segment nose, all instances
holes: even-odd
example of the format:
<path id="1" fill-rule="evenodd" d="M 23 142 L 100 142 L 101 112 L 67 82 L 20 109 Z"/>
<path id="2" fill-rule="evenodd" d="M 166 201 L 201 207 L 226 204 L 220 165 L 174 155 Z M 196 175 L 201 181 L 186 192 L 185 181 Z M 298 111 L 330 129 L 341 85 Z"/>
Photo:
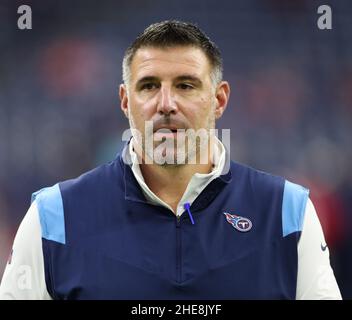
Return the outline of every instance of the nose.
<path id="1" fill-rule="evenodd" d="M 172 113 L 175 114 L 177 111 L 177 105 L 172 95 L 171 88 L 167 87 L 162 87 L 159 93 L 160 95 L 157 110 L 159 114 L 168 115 Z"/>

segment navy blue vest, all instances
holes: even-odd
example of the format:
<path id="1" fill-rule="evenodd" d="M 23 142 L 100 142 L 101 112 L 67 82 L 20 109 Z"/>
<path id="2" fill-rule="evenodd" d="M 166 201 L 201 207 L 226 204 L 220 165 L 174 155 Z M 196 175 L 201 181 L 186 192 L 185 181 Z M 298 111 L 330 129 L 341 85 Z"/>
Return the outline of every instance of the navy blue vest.
<path id="1" fill-rule="evenodd" d="M 55 299 L 294 299 L 296 294 L 297 272 L 297 244 L 301 231 L 308 191 L 302 187 L 275 176 L 232 162 L 229 172 L 212 181 L 191 205 L 194 225 L 186 211 L 179 220 L 169 209 L 148 203 L 130 168 L 119 155 L 115 160 L 78 177 L 41 190 L 32 196 L 37 202 L 42 230 L 46 285 L 49 293 Z M 246 218 L 252 223 L 251 229 L 245 232 L 228 221 L 224 213 Z"/>

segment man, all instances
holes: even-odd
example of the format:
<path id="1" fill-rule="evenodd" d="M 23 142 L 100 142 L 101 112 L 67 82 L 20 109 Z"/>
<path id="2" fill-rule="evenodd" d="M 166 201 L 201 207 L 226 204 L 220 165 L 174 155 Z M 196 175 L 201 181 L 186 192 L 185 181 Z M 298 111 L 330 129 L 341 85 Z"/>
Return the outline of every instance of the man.
<path id="1" fill-rule="evenodd" d="M 14 299 L 342 299 L 329 260 L 329 254 L 321 227 L 307 190 L 282 178 L 269 175 L 228 160 L 228 152 L 222 142 L 214 136 L 215 120 L 221 117 L 228 103 L 230 87 L 222 78 L 222 64 L 219 50 L 199 28 L 192 24 L 175 21 L 167 21 L 151 25 L 137 38 L 126 52 L 123 63 L 123 83 L 120 87 L 121 108 L 129 121 L 133 136 L 116 159 L 79 177 L 41 190 L 33 195 L 33 202 L 19 229 L 14 242 L 12 257 L 5 270 L 0 289 L 0 297 Z M 205 133 L 206 139 L 185 134 L 192 131 Z"/>

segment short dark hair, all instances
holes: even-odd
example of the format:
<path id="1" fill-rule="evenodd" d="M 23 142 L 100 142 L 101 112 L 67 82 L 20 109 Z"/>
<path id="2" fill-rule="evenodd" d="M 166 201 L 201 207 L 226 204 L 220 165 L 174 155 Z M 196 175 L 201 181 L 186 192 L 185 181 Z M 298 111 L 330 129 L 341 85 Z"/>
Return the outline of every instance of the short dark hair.
<path id="1" fill-rule="evenodd" d="M 204 52 L 208 59 L 212 68 L 212 79 L 215 84 L 219 83 L 222 79 L 222 60 L 220 51 L 217 47 L 202 30 L 192 23 L 185 22 L 174 20 L 168 20 L 161 22 L 155 23 L 147 27 L 134 41 L 126 51 L 123 60 L 123 81 L 127 84 L 130 74 L 130 67 L 134 56 L 138 49 L 145 47 L 167 48 L 177 46 L 193 46 L 199 48 Z"/>

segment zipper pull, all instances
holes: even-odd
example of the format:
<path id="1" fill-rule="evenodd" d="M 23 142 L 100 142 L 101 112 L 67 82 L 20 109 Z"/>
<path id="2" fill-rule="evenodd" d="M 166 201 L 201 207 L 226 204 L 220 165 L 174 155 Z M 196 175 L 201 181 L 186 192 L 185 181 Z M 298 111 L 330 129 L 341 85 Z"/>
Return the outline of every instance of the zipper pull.
<path id="1" fill-rule="evenodd" d="M 192 225 L 193 225 L 195 224 L 193 218 L 193 217 L 191 213 L 190 207 L 190 203 L 186 202 L 188 203 L 184 203 L 184 207 L 187 211 L 191 221 Z"/>

